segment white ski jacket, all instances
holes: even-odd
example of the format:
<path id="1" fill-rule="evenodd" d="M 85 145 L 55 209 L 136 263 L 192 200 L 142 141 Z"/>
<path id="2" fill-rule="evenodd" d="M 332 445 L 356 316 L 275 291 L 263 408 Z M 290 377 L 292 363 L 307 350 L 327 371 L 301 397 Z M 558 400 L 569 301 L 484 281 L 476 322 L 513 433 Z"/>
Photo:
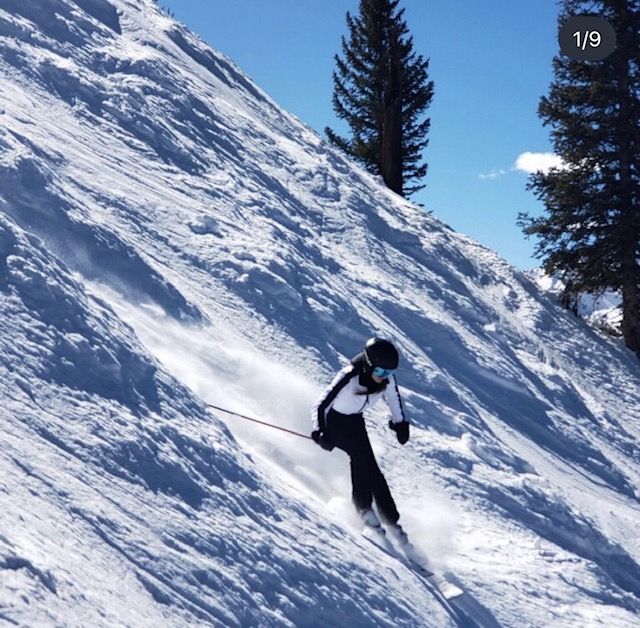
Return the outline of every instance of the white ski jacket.
<path id="1" fill-rule="evenodd" d="M 394 375 L 389 375 L 387 388 L 382 392 L 369 393 L 366 387 L 359 383 L 359 371 L 355 366 L 350 364 L 340 370 L 324 393 L 312 408 L 312 418 L 313 430 L 323 430 L 326 425 L 326 415 L 332 409 L 339 413 L 347 415 L 360 414 L 374 405 L 382 397 L 387 404 L 391 412 L 393 423 L 399 423 L 405 421 L 400 395 Z"/>

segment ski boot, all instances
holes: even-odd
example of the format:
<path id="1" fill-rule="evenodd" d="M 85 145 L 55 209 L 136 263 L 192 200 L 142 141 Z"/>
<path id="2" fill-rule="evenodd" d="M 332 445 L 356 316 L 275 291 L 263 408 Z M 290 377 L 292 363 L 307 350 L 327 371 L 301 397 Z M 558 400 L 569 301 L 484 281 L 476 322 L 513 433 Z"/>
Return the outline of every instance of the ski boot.
<path id="1" fill-rule="evenodd" d="M 384 535 L 385 532 L 377 515 L 373 509 L 369 508 L 358 511 L 359 515 L 364 525 L 364 530 L 371 530 L 379 534 Z"/>
<path id="2" fill-rule="evenodd" d="M 396 522 L 388 525 L 387 528 L 389 532 L 392 539 L 396 541 L 399 545 L 407 548 L 411 547 L 408 537 L 406 533 L 400 524 Z"/>

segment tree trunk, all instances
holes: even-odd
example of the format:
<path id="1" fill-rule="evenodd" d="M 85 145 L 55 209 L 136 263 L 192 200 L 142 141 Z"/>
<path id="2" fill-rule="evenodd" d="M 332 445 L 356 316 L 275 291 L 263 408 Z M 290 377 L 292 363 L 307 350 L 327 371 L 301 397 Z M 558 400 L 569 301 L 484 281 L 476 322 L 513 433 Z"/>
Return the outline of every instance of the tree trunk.
<path id="1" fill-rule="evenodd" d="M 400 45 L 398 39 L 395 35 L 392 39 L 391 55 L 389 71 L 390 77 L 388 90 L 384 95 L 384 108 L 381 144 L 381 174 L 386 185 L 399 195 L 403 195 L 402 133 L 402 69 L 400 55 Z"/>
<path id="2" fill-rule="evenodd" d="M 622 297 L 622 320 L 621 329 L 626 346 L 640 358 L 640 267 L 638 263 L 638 252 L 640 233 L 640 227 L 634 202 L 632 165 L 634 161 L 634 155 L 631 143 L 634 122 L 631 117 L 631 97 L 629 81 L 631 70 L 626 59 L 622 58 L 618 67 L 620 103 L 618 127 L 619 173 L 620 197 L 619 221 Z M 620 9 L 620 20 L 623 26 L 621 30 L 619 46 L 628 46 L 631 42 L 626 41 L 628 37 L 626 26 L 629 22 L 629 16 L 625 6 Z"/>
<path id="3" fill-rule="evenodd" d="M 640 293 L 637 282 L 637 278 L 630 276 L 628 281 L 626 277 L 622 288 L 623 298 L 623 315 L 621 327 L 626 346 L 636 354 L 640 359 Z"/>

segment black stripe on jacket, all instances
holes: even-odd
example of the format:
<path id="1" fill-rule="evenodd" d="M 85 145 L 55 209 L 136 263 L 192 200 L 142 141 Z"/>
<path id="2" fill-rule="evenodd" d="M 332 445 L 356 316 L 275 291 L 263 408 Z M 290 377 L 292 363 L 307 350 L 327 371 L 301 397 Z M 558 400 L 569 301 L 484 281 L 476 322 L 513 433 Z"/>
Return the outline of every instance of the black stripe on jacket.
<path id="1" fill-rule="evenodd" d="M 404 409 L 401 394 L 400 396 L 399 388 L 397 382 L 397 381 L 394 377 L 394 382 L 393 387 L 394 387 L 398 402 L 400 410 L 400 411 L 403 421 L 407 421 L 404 411 Z"/>
<path id="2" fill-rule="evenodd" d="M 325 419 L 326 411 L 338 394 L 349 382 L 349 381 L 359 374 L 356 368 L 352 368 L 352 370 L 345 374 L 328 393 L 318 406 L 318 424 L 320 432 L 326 430 L 326 423 Z"/>

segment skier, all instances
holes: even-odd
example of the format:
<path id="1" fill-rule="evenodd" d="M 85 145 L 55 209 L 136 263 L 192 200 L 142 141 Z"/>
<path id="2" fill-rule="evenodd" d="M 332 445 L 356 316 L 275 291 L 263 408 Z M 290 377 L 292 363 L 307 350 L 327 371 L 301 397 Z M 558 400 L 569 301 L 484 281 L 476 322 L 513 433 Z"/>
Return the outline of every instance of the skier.
<path id="1" fill-rule="evenodd" d="M 399 360 L 397 349 L 390 341 L 379 338 L 371 338 L 366 344 L 364 350 L 339 372 L 313 408 L 312 412 L 313 430 L 311 436 L 315 442 L 328 451 L 336 447 L 346 452 L 350 458 L 353 502 L 365 526 L 382 531 L 380 519 L 372 508 L 373 498 L 381 519 L 399 539 L 406 542 L 406 535 L 398 523 L 399 515 L 385 478 L 376 461 L 366 430 L 363 412 L 374 405 L 381 397 L 385 399 L 392 416 L 388 426 L 396 433 L 398 441 L 403 445 L 409 440 L 409 423 L 404 415 L 401 399 L 393 372 L 397 369 Z"/>

